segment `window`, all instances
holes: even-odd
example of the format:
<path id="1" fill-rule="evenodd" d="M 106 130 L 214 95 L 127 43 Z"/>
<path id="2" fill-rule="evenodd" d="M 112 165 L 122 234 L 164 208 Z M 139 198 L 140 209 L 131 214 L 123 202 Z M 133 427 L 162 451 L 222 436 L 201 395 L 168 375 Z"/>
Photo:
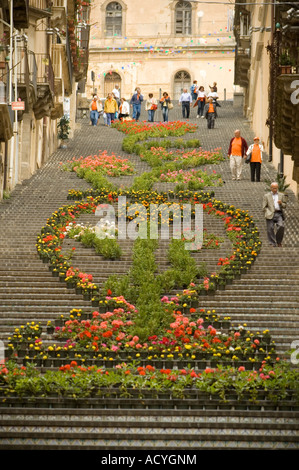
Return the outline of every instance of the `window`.
<path id="1" fill-rule="evenodd" d="M 106 12 L 106 28 L 105 26 L 106 31 L 105 35 L 108 37 L 118 36 L 122 36 L 122 6 L 117 2 L 112 2 L 107 5 Z"/>
<path id="2" fill-rule="evenodd" d="M 240 15 L 240 36 L 247 36 L 249 35 L 250 21 L 250 15 L 247 13 L 245 14 L 241 12 Z"/>
<path id="3" fill-rule="evenodd" d="M 175 34 L 190 35 L 191 33 L 191 24 L 192 8 L 190 3 L 185 1 L 181 1 L 177 3 L 175 10 Z"/>

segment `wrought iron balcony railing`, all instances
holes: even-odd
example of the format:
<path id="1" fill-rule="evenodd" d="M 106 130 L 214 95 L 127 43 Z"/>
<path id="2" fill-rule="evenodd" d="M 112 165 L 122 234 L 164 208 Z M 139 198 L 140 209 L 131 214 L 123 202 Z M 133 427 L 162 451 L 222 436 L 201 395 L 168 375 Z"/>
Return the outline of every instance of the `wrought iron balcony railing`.
<path id="1" fill-rule="evenodd" d="M 49 6 L 49 4 L 48 0 L 29 0 L 29 7 L 35 8 L 41 10 L 46 10 Z"/>
<path id="2" fill-rule="evenodd" d="M 52 94 L 54 95 L 54 73 L 50 56 L 49 54 L 44 54 L 40 53 L 35 55 L 37 67 L 37 87 L 46 86 L 48 86 Z"/>

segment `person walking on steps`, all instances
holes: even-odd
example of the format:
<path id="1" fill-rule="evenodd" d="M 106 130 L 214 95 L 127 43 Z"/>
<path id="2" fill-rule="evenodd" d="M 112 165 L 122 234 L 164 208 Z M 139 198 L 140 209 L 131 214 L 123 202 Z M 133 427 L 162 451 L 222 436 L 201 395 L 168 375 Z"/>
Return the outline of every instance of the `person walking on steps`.
<path id="1" fill-rule="evenodd" d="M 263 200 L 263 209 L 266 220 L 267 232 L 268 241 L 271 246 L 276 247 L 276 246 L 281 247 L 284 234 L 284 218 L 285 220 L 284 210 L 286 206 L 286 196 L 282 193 L 278 191 L 278 182 L 273 182 L 270 187 L 271 191 L 265 194 Z"/>
<path id="2" fill-rule="evenodd" d="M 143 101 L 143 96 L 139 87 L 137 87 L 131 99 L 130 103 L 133 108 L 133 112 L 132 116 L 133 120 L 139 121 L 139 119 L 141 112 L 141 105 Z"/>
<path id="3" fill-rule="evenodd" d="M 193 106 L 194 107 L 198 106 L 197 107 L 197 118 L 202 117 L 200 118 L 204 118 L 204 107 L 206 103 L 206 94 L 203 86 L 200 86 L 198 90 L 197 97 L 197 99 Z"/>
<path id="4" fill-rule="evenodd" d="M 197 97 L 197 91 L 198 89 L 197 80 L 194 80 L 193 83 L 190 88 L 190 92 L 192 97 L 192 100 L 196 101 Z"/>
<path id="5" fill-rule="evenodd" d="M 179 105 L 183 106 L 182 107 L 182 116 L 184 120 L 186 118 L 189 119 L 190 113 L 190 105 L 192 102 L 192 98 L 191 94 L 187 91 L 187 88 L 185 88 L 179 99 Z"/>
<path id="6" fill-rule="evenodd" d="M 229 146 L 228 152 L 228 156 L 230 159 L 230 167 L 232 176 L 232 180 L 240 180 L 242 172 L 242 163 L 243 159 L 246 155 L 248 149 L 248 145 L 245 139 L 241 135 L 240 130 L 236 129 L 234 135 L 234 136 L 231 140 Z"/>
<path id="7" fill-rule="evenodd" d="M 217 117 L 217 115 L 216 104 L 214 103 L 212 98 L 211 97 L 205 105 L 204 110 L 204 116 L 207 120 L 207 125 L 208 129 L 213 129 L 215 126 L 215 120 Z"/>
<path id="8" fill-rule="evenodd" d="M 160 103 L 162 111 L 163 120 L 164 122 L 168 122 L 168 117 L 169 107 L 171 104 L 171 100 L 167 92 L 164 92 L 161 99 L 160 98 Z"/>
<path id="9" fill-rule="evenodd" d="M 112 93 L 108 93 L 107 98 L 105 101 L 104 106 L 104 111 L 106 115 L 107 123 L 106 125 L 109 127 L 111 126 L 111 122 L 114 121 L 115 115 L 115 114 L 118 110 L 118 106 L 116 101 L 113 97 Z"/>
<path id="10" fill-rule="evenodd" d="M 130 109 L 129 103 L 128 103 L 124 97 L 122 97 L 120 101 L 119 114 L 118 118 L 122 121 L 123 120 L 127 119 L 129 117 Z"/>
<path id="11" fill-rule="evenodd" d="M 149 93 L 148 98 L 146 101 L 145 105 L 145 109 L 148 113 L 148 122 L 154 122 L 154 118 L 155 112 L 157 109 L 157 100 L 153 97 L 153 93 Z"/>
<path id="12" fill-rule="evenodd" d="M 90 118 L 91 124 L 92 126 L 96 126 L 98 122 L 99 117 L 102 110 L 102 104 L 98 99 L 97 95 L 94 94 L 91 102 L 89 107 L 90 113 Z"/>
<path id="13" fill-rule="evenodd" d="M 264 147 L 262 142 L 262 144 L 258 143 L 260 142 L 259 137 L 254 137 L 254 143 L 250 145 L 247 151 L 246 155 L 247 155 L 246 161 L 247 163 L 247 158 L 250 158 L 250 163 L 251 181 L 254 182 L 260 182 L 261 166 L 261 164 L 263 159 L 263 155 Z"/>

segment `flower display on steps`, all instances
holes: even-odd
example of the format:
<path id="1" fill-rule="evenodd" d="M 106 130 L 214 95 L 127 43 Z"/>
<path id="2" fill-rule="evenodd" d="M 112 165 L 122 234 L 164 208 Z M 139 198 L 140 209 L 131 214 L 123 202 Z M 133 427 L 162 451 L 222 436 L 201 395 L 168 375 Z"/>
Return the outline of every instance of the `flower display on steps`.
<path id="1" fill-rule="evenodd" d="M 201 295 L 213 294 L 251 268 L 261 248 L 259 233 L 252 217 L 245 211 L 215 199 L 213 192 L 182 190 L 160 193 L 149 188 L 118 188 L 108 182 L 105 175 L 133 174 L 133 168 L 126 160 L 113 158 L 104 152 L 98 156 L 74 159 L 69 168 L 81 177 L 86 177 L 86 172 L 100 174 L 100 179 L 89 179 L 94 184 L 92 189 L 85 191 L 70 190 L 68 198 L 75 200 L 54 212 L 42 229 L 36 244 L 37 252 L 55 276 L 89 300 L 93 310 L 72 309 L 68 317 L 54 318 L 45 341 L 40 327 L 17 328 L 10 338 L 9 348 L 10 358 L 0 372 L 0 383 L 7 394 L 46 396 L 52 393 L 75 397 L 99 397 L 103 388 L 118 386 L 120 393 L 129 394 L 138 389 L 140 397 L 150 387 L 156 392 L 168 390 L 174 397 L 187 397 L 189 389 L 226 401 L 231 391 L 240 399 L 248 392 L 251 400 L 257 400 L 258 391 L 267 390 L 272 401 L 283 400 L 290 391 L 294 404 L 298 398 L 298 374 L 277 356 L 269 331 L 252 332 L 244 325 L 233 325 L 231 319 L 201 308 Z M 100 226 L 99 231 L 112 236 L 101 239 L 95 236 L 95 228 L 81 224 L 76 220 L 83 214 L 94 214 L 98 205 L 104 203 L 115 204 L 120 196 L 126 196 L 131 203 L 140 202 L 148 211 L 151 203 L 171 205 L 174 199 L 181 204 L 190 203 L 194 217 L 196 204 L 202 204 L 204 213 L 221 221 L 233 249 L 229 255 L 219 258 L 216 271 L 208 273 L 204 266 L 197 266 L 190 251 L 184 249 L 185 238 L 169 243 L 168 259 L 172 268 L 158 275 L 155 255 L 158 245 L 157 240 L 135 240 L 133 248 L 133 263 L 128 273 L 122 277 L 110 277 L 103 287 L 95 284 L 92 273 L 83 272 L 74 262 L 74 250 L 63 252 L 63 241 L 67 237 L 95 248 L 98 240 L 106 242 L 106 254 L 111 247 L 110 243 L 116 243 L 117 226 Z M 165 160 L 172 158 L 178 165 L 190 164 L 192 158 L 202 163 L 221 161 L 221 153 L 205 154 L 202 149 L 184 154 L 167 152 L 157 147 L 144 148 L 140 143 L 150 138 L 178 137 L 196 130 L 194 125 L 179 122 L 156 125 L 130 122 L 113 124 L 116 128 L 127 135 L 123 143 L 123 149 L 133 151 L 143 157 L 149 149 L 152 153 L 145 158 L 162 171 Z M 203 249 L 217 248 L 223 239 L 205 232 Z M 33 365 L 47 368 L 42 375 Z M 88 388 L 83 385 L 87 374 L 89 379 Z M 278 386 L 281 392 L 275 397 L 273 392 Z M 174 288 L 181 292 L 170 295 Z M 199 142 L 193 141 L 192 145 L 199 147 Z M 165 142 L 165 148 L 175 144 Z M 105 256 L 98 246 L 99 254 Z"/>

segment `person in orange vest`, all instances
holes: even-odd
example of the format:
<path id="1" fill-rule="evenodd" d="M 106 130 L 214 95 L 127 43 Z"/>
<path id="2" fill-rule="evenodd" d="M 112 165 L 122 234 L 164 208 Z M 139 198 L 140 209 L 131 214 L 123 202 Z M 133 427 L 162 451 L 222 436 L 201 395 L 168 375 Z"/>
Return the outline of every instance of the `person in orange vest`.
<path id="1" fill-rule="evenodd" d="M 214 103 L 212 98 L 211 97 L 205 105 L 204 110 L 204 116 L 207 120 L 207 125 L 208 129 L 213 129 L 215 125 L 215 120 L 217 116 L 216 104 Z"/>
<path id="2" fill-rule="evenodd" d="M 100 113 L 102 110 L 102 104 L 98 99 L 97 95 L 94 94 L 93 97 L 92 101 L 91 101 L 89 109 L 90 111 L 90 115 L 91 125 L 95 126 L 97 125 Z"/>
<path id="3" fill-rule="evenodd" d="M 250 159 L 251 181 L 254 182 L 260 182 L 261 166 L 261 165 L 263 158 L 263 152 L 264 150 L 263 141 L 261 145 L 259 137 L 254 137 L 254 143 L 250 145 L 246 153 L 249 158 L 250 155 Z"/>
<path id="4" fill-rule="evenodd" d="M 244 157 L 246 157 L 246 153 L 248 149 L 248 145 L 245 139 L 241 137 L 240 130 L 236 129 L 235 132 L 235 137 L 232 138 L 229 145 L 228 156 L 230 159 L 230 167 L 232 175 L 232 180 L 240 180 L 242 171 L 242 162 Z"/>

